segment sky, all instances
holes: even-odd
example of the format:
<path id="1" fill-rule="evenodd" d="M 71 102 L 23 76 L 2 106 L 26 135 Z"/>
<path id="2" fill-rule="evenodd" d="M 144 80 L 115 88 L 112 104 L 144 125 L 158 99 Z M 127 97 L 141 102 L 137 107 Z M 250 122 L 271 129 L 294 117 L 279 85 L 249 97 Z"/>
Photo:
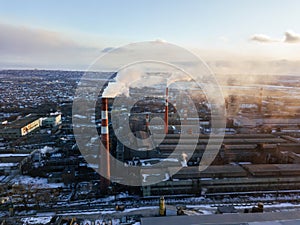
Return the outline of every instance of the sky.
<path id="1" fill-rule="evenodd" d="M 8 0 L 4 1 L 0 0 L 0 68 L 16 68 L 85 69 L 100 55 L 108 49 L 114 48 L 134 42 L 154 40 L 163 40 L 186 48 L 200 57 L 209 64 L 216 73 L 239 73 L 243 72 L 266 73 L 300 74 L 300 22 L 300 1 L 296 0 L 179 0 L 166 0 L 162 1 L 154 0 L 109 0 L 105 1 L 97 0 L 78 1 L 74 0 L 46 0 L 42 1 L 34 0 Z"/>

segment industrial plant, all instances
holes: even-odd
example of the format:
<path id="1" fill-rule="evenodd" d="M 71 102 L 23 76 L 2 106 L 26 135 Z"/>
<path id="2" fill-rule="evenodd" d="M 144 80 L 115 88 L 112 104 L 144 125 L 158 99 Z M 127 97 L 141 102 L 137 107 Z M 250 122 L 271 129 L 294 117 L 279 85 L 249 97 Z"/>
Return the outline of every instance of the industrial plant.
<path id="1" fill-rule="evenodd" d="M 214 112 L 213 102 L 209 102 L 205 93 L 197 88 L 189 81 L 177 81 L 175 85 L 167 85 L 167 82 L 154 82 L 150 85 L 135 85 L 129 88 L 128 93 L 123 93 L 113 96 L 107 94 L 110 85 L 117 82 L 118 73 L 94 73 L 103 87 L 92 104 L 84 102 L 91 99 L 90 91 L 95 80 L 82 81 L 83 72 L 47 71 L 23 71 L 23 77 L 19 79 L 18 92 L 5 93 L 1 101 L 0 157 L 0 173 L 1 205 L 0 220 L 3 224 L 178 224 L 184 220 L 213 222 L 221 214 L 225 215 L 229 224 L 233 224 L 233 220 L 243 222 L 237 215 L 243 214 L 248 220 L 255 216 L 262 221 L 272 217 L 274 212 L 289 211 L 290 217 L 295 217 L 299 209 L 300 165 L 300 114 L 299 99 L 300 89 L 295 77 L 287 76 L 271 76 L 264 80 L 252 76 L 251 80 L 217 76 L 224 96 L 224 113 Z M 24 90 L 35 89 L 36 82 L 30 86 L 32 75 L 43 84 L 49 85 L 51 92 L 39 93 L 31 90 L 32 99 L 36 98 L 42 101 L 40 105 L 29 106 L 31 100 L 27 102 L 22 98 L 18 99 L 20 91 Z M 9 85 L 14 74 L 19 76 L 20 71 L 1 71 L 1 86 Z M 20 101 L 19 108 L 6 107 L 4 98 Z M 84 94 L 76 96 L 75 87 L 81 83 L 85 86 Z M 224 127 L 214 127 L 213 120 L 220 121 L 224 119 Z M 63 78 L 52 86 L 51 81 L 63 74 Z M 63 97 L 54 99 L 52 92 L 60 93 Z M 155 71 L 155 75 L 173 76 L 170 74 Z M 70 90 L 66 93 L 65 85 L 69 85 Z M 45 110 L 44 103 L 50 106 Z"/>

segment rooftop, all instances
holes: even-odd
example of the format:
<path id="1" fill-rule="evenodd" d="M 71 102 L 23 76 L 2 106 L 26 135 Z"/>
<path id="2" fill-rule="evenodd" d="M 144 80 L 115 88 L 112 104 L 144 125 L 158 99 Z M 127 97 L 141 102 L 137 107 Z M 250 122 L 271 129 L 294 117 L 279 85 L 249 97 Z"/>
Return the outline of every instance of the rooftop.
<path id="1" fill-rule="evenodd" d="M 166 225 L 164 224 L 180 225 L 184 224 L 185 225 L 203 225 L 207 224 L 214 225 L 259 225 L 267 225 L 271 224 L 276 225 L 295 225 L 300 224 L 300 216 L 299 211 L 291 211 L 287 212 L 278 212 L 256 213 L 248 213 L 240 214 L 242 213 L 228 214 L 209 215 L 189 216 L 179 216 L 161 217 L 141 218 L 141 225 Z"/>
<path id="2" fill-rule="evenodd" d="M 14 121 L 9 124 L 3 125 L 0 126 L 0 129 L 18 128 L 21 128 L 34 121 L 40 118 L 39 116 L 35 115 L 31 115 L 24 117 L 20 119 Z"/>

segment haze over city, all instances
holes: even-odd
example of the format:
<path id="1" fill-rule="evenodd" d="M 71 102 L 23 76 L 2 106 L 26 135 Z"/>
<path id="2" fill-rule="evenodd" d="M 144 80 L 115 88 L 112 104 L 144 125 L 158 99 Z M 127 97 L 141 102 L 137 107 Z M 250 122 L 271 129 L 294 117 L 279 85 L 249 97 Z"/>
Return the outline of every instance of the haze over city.
<path id="1" fill-rule="evenodd" d="M 300 30 L 298 9 L 300 4 L 298 0 L 282 1 L 278 0 L 254 1 L 239 1 L 235 0 L 223 1 L 150 1 L 90 1 L 86 2 L 78 1 L 49 1 L 45 2 L 33 1 L 2 1 L 0 11 L 0 49 L 1 69 L 16 68 L 61 69 L 77 69 L 84 70 L 98 57 L 109 50 L 133 42 L 155 40 L 164 40 L 185 47 L 207 62 L 215 73 L 227 73 L 246 74 L 250 73 L 269 74 L 273 73 L 295 75 L 299 72 Z"/>

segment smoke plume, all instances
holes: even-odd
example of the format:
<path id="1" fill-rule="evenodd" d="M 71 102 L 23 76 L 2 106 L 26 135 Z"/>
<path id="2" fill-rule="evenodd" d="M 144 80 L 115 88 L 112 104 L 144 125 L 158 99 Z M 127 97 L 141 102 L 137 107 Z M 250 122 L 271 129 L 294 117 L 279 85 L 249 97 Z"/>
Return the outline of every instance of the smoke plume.
<path id="1" fill-rule="evenodd" d="M 129 96 L 129 88 L 132 87 L 132 88 L 137 87 L 148 87 L 165 82 L 165 78 L 163 77 L 144 72 L 142 69 L 133 68 L 129 68 L 127 69 L 121 70 L 118 74 L 115 82 L 110 82 L 107 88 L 104 90 L 103 95 L 105 97 L 115 97 L 118 95 L 122 95 Z"/>

